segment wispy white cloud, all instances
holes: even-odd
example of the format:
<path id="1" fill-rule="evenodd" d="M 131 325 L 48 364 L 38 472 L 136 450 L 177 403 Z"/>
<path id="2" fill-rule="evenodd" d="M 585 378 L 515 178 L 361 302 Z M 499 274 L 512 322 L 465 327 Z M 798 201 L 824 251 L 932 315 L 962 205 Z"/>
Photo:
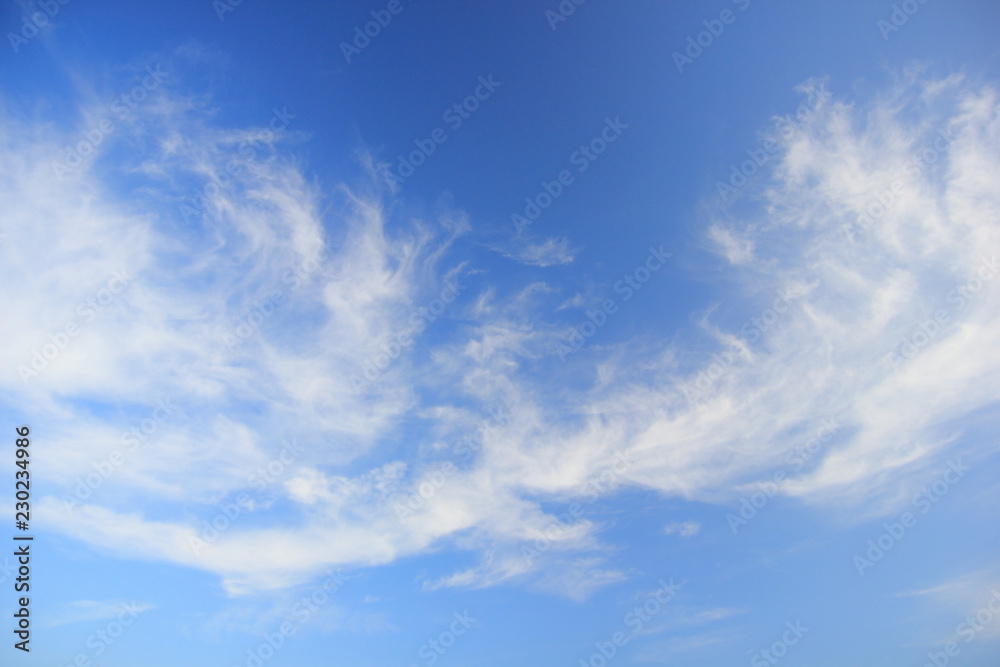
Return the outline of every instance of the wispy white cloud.
<path id="1" fill-rule="evenodd" d="M 739 636 L 730 631 L 716 631 L 712 632 L 673 637 L 653 643 L 638 650 L 634 658 L 638 662 L 662 663 L 675 657 L 679 654 L 702 651 L 706 648 L 733 643 Z"/>
<path id="2" fill-rule="evenodd" d="M 232 594 L 294 586 L 335 565 L 377 565 L 446 545 L 480 555 L 481 565 L 436 577 L 428 586 L 542 585 L 532 574 L 544 570 L 553 590 L 577 598 L 621 577 L 595 535 L 601 526 L 582 519 L 556 535 L 550 555 L 523 563 L 518 548 L 547 534 L 555 519 L 540 502 L 598 496 L 631 484 L 686 498 L 720 501 L 776 466 L 823 419 L 835 414 L 845 425 L 812 465 L 790 479 L 781 492 L 808 500 L 868 501 L 888 512 L 893 490 L 961 444 L 955 421 L 996 402 L 1000 355 L 993 340 L 1000 325 L 991 259 L 999 249 L 1000 104 L 996 92 L 961 80 L 930 81 L 913 71 L 880 98 L 862 103 L 831 102 L 817 109 L 800 132 L 784 140 L 769 179 L 760 184 L 763 207 L 740 224 L 706 228 L 733 283 L 732 297 L 705 317 L 703 329 L 677 332 L 670 343 L 593 346 L 569 361 L 574 383 L 551 371 L 556 312 L 567 296 L 545 284 L 479 286 L 453 313 L 462 322 L 439 339 L 423 334 L 361 392 L 349 379 L 457 274 L 472 270 L 450 252 L 472 229 L 460 212 L 433 222 L 401 224 L 392 217 L 394 195 L 371 186 L 323 188 L 284 152 L 277 133 L 191 218 L 178 208 L 232 160 L 262 129 L 219 130 L 202 102 L 181 97 L 166 84 L 115 138 L 146 146 L 140 163 L 105 171 L 103 153 L 59 183 L 50 166 L 70 137 L 35 131 L 6 114 L 0 123 L 0 202 L 7 213 L 0 278 L 21 288 L 0 295 L 10 334 L 0 354 L 0 389 L 13 409 L 32 409 L 52 433 L 38 466 L 68 493 L 164 395 L 179 405 L 177 416 L 157 431 L 157 448 L 145 448 L 75 511 L 52 496 L 39 502 L 48 527 L 124 557 L 164 560 L 217 573 Z M 496 405 L 510 414 L 505 427 L 489 430 L 415 516 L 400 521 L 393 500 L 425 483 L 440 452 L 401 430 L 402 419 L 421 416 L 433 433 L 460 433 Z M 189 546 L 228 498 L 254 491 L 249 478 L 278 456 L 291 423 L 304 450 L 258 500 L 273 509 L 239 517 L 199 554 Z M 18 373 L 121 270 L 131 282 L 32 377 Z M 571 259 L 568 239 L 551 239 L 517 256 L 530 264 L 559 265 Z M 899 178 L 892 203 L 859 233 L 856 221 Z M 681 365 L 679 347 L 707 335 L 710 345 L 701 364 Z M 951 136 L 931 164 L 911 163 L 933 149 L 941 127 Z M 939 309 L 948 316 L 932 333 L 917 334 Z M 242 324 L 251 331 L 235 347 L 225 338 Z M 125 173 L 142 184 L 124 188 L 118 178 Z M 622 453 L 633 463 L 610 475 Z M 610 473 L 607 486 L 591 482 Z"/>
<path id="3" fill-rule="evenodd" d="M 568 264 L 574 260 L 574 251 L 570 247 L 569 239 L 565 237 L 558 238 L 550 237 L 540 242 L 523 242 L 514 249 L 502 250 L 504 255 L 525 264 L 545 267 Z"/>
<path id="4" fill-rule="evenodd" d="M 711 622 L 720 620 L 744 613 L 745 610 L 721 607 L 702 611 L 693 615 L 690 620 L 695 623 Z"/>
<path id="5" fill-rule="evenodd" d="M 693 521 L 671 523 L 664 527 L 665 534 L 670 535 L 677 535 L 683 538 L 689 538 L 697 535 L 700 531 L 701 527 L 700 523 Z"/>
<path id="6" fill-rule="evenodd" d="M 109 620 L 124 616 L 132 615 L 144 612 L 154 608 L 154 605 L 127 600 L 118 599 L 101 601 L 87 600 L 82 600 L 61 604 L 49 614 L 47 625 L 52 627 L 97 621 Z"/>
<path id="7" fill-rule="evenodd" d="M 991 567 L 952 578 L 927 589 L 900 592 L 897 597 L 911 597 L 923 599 L 937 611 L 947 611 L 953 614 L 955 628 L 944 626 L 936 642 L 937 646 L 954 640 L 963 644 L 975 638 L 1000 639 L 1000 620 L 996 611 L 1000 606 L 1000 567 Z"/>

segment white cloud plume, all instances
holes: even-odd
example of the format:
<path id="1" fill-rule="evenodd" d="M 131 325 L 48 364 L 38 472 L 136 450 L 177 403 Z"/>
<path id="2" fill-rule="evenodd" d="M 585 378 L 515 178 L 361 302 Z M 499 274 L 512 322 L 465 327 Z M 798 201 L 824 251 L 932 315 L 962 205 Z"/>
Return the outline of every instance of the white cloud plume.
<path id="1" fill-rule="evenodd" d="M 0 121 L 0 203 L 6 212 L 0 279 L 20 287 L 2 294 L 8 336 L 0 355 L 0 387 L 9 409 L 47 424 L 49 444 L 38 465 L 68 495 L 165 396 L 179 408 L 154 434 L 158 447 L 141 446 L 74 510 L 53 496 L 40 502 L 48 527 L 120 556 L 164 560 L 217 573 L 232 594 L 289 587 L 336 566 L 380 565 L 446 544 L 484 554 L 481 564 L 428 582 L 428 587 L 538 581 L 530 573 L 549 566 L 552 588 L 577 598 L 620 578 L 595 535 L 601 526 L 576 516 L 565 520 L 542 511 L 541 500 L 596 499 L 628 484 L 682 497 L 721 502 L 776 466 L 826 417 L 846 425 L 813 463 L 786 482 L 781 492 L 806 499 L 875 500 L 887 512 L 897 487 L 960 445 L 956 421 L 996 402 L 1000 360 L 993 338 L 1000 325 L 992 264 L 1000 245 L 1000 105 L 996 92 L 955 78 L 931 82 L 912 72 L 883 97 L 864 104 L 831 102 L 817 109 L 801 131 L 785 140 L 769 180 L 762 184 L 763 207 L 742 225 L 707 226 L 734 278 L 734 299 L 705 316 L 703 331 L 683 332 L 657 350 L 628 343 L 584 350 L 560 370 L 548 350 L 556 334 L 549 322 L 566 296 L 547 286 L 484 286 L 453 308 L 466 320 L 437 341 L 421 332 L 361 391 L 350 381 L 451 279 L 471 269 L 448 252 L 471 228 L 460 214 L 434 224 L 399 225 L 390 217 L 392 193 L 318 186 L 263 128 L 221 131 L 211 125 L 202 106 L 164 87 L 114 139 L 145 147 L 139 164 L 128 163 L 110 140 L 97 157 L 58 182 L 50 165 L 72 136 L 57 140 L 5 114 Z M 253 474 L 275 461 L 292 434 L 304 445 L 258 499 L 200 552 L 190 544 L 238 493 L 254 493 Z M 248 145 L 258 148 L 194 216 L 180 209 Z M 488 407 L 504 409 L 508 420 L 455 448 L 419 447 L 418 441 L 473 433 Z M 78 318 L 79 331 L 37 373 L 22 380 L 18 370 Z M 679 366 L 676 346 L 704 333 L 720 346 L 697 367 Z M 116 270 L 130 279 L 91 320 L 79 314 L 79 304 L 101 298 Z M 566 239 L 532 251 L 535 265 L 560 264 L 570 254 Z M 434 487 L 414 515 L 402 519 L 394 507 L 400 497 Z M 402 431 L 401 419 L 416 416 L 431 424 L 427 438 Z M 552 549 L 524 562 L 519 548 L 543 538 Z M 443 485 L 434 483 L 442 455 L 456 466 Z M 360 455 L 382 462 L 356 469 Z"/>

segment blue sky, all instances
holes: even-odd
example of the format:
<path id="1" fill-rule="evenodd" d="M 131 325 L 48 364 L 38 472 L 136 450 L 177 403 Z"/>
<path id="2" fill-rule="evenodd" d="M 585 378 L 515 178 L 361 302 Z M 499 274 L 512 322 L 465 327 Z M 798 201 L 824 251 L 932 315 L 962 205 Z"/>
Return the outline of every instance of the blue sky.
<path id="1" fill-rule="evenodd" d="M 996 665 L 1000 655 L 1000 555 L 998 466 L 1000 182 L 1000 9 L 987 1 L 610 3 L 599 0 L 304 2 L 208 0 L 152 3 L 21 1 L 4 4 L 0 82 L 0 270 L 4 344 L 0 350 L 0 422 L 32 428 L 32 652 L 16 651 L 8 629 L 2 664 L 66 666 L 575 665 Z M 0 606 L 9 620 L 16 609 L 14 557 L 0 561 Z M 13 484 L 4 484 L 4 507 L 14 508 Z"/>

